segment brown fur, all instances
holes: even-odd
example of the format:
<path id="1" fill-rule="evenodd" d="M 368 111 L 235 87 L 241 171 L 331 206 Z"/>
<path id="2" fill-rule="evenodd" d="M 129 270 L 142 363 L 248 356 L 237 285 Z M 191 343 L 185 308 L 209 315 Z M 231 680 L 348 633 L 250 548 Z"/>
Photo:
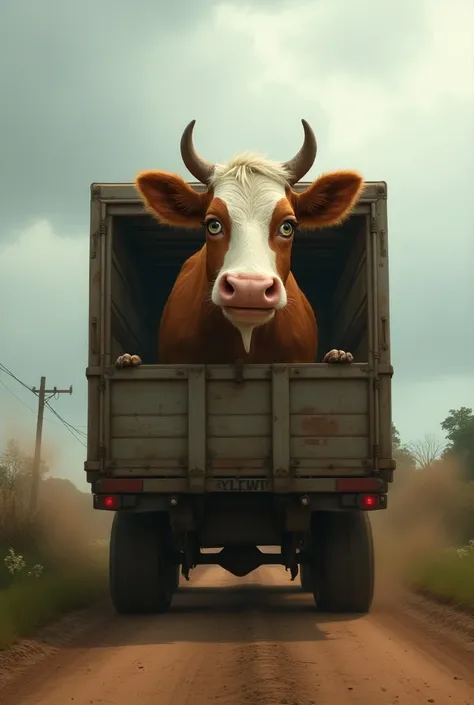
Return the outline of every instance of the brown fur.
<path id="1" fill-rule="evenodd" d="M 310 363 L 316 361 L 318 342 L 318 329 L 315 315 L 307 299 L 299 288 L 290 270 L 293 237 L 283 238 L 277 234 L 283 220 L 296 219 L 300 228 L 318 228 L 336 224 L 349 214 L 363 187 L 362 177 L 355 172 L 339 171 L 319 177 L 304 193 L 296 194 L 288 188 L 287 195 L 276 206 L 270 226 L 269 243 L 276 253 L 277 269 L 286 287 L 288 302 L 286 307 L 276 312 L 272 321 L 254 330 L 250 352 L 245 354 L 240 334 L 211 301 L 212 284 L 221 267 L 229 243 L 231 224 L 225 203 L 213 196 L 212 189 L 203 194 L 198 194 L 179 176 L 162 172 L 144 172 L 137 177 L 137 186 L 147 207 L 164 223 L 180 227 L 195 228 L 213 217 L 219 220 L 223 226 L 222 234 L 215 238 L 206 234 L 206 244 L 184 263 L 163 311 L 159 334 L 159 355 L 161 364 L 217 364 L 231 363 L 240 358 L 249 363 Z"/>

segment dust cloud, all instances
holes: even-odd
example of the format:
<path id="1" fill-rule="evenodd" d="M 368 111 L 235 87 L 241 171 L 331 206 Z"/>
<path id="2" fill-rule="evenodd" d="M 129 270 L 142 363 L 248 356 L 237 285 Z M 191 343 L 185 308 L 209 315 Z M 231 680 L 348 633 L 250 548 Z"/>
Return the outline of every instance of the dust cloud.
<path id="1" fill-rule="evenodd" d="M 109 539 L 111 523 L 113 517 L 112 513 L 94 510 L 92 504 L 92 495 L 86 492 L 80 492 L 70 481 L 52 477 L 41 482 L 41 494 L 39 500 L 38 525 L 39 532 L 38 541 L 41 552 L 55 560 L 70 562 L 76 564 L 89 561 L 92 555 L 97 553 L 97 547 L 101 544 L 106 545 Z"/>
<path id="2" fill-rule="evenodd" d="M 399 465 L 394 474 L 394 482 L 389 486 L 387 510 L 374 513 L 371 517 L 373 530 L 376 565 L 376 590 L 375 601 L 379 604 L 391 603 L 402 596 L 410 576 L 417 565 L 429 555 L 434 553 L 458 540 L 460 517 L 463 512 L 465 484 L 461 478 L 461 470 L 452 462 L 441 460 L 424 470 L 416 470 Z"/>
<path id="3" fill-rule="evenodd" d="M 61 444 L 55 440 L 45 439 L 42 445 L 41 458 L 42 479 L 39 484 L 37 511 L 33 517 L 30 512 L 31 464 L 34 447 L 34 438 L 10 418 L 7 429 L 7 439 L 13 440 L 18 452 L 12 459 L 10 479 L 7 486 L 2 487 L 0 493 L 1 543 L 3 550 L 10 546 L 17 552 L 35 555 L 54 564 L 68 564 L 75 567 L 99 554 L 98 546 L 105 548 L 108 541 L 113 517 L 111 513 L 93 510 L 92 493 L 80 491 L 70 480 L 55 477 L 55 470 L 60 468 L 63 454 Z M 76 473 L 83 472 L 82 468 L 78 468 Z"/>

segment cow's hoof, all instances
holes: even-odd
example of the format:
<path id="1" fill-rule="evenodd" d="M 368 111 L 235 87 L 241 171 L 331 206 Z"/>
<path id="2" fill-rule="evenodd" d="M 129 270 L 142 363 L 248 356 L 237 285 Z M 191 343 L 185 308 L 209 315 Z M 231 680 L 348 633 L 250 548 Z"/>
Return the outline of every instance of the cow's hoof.
<path id="1" fill-rule="evenodd" d="M 116 368 L 131 367 L 136 367 L 141 366 L 142 362 L 141 358 L 137 355 L 131 355 L 126 353 L 118 357 L 115 363 Z"/>
<path id="2" fill-rule="evenodd" d="M 353 362 L 353 355 L 349 352 L 344 351 L 336 349 L 332 349 L 324 356 L 323 361 L 325 363 L 342 363 L 349 364 Z"/>

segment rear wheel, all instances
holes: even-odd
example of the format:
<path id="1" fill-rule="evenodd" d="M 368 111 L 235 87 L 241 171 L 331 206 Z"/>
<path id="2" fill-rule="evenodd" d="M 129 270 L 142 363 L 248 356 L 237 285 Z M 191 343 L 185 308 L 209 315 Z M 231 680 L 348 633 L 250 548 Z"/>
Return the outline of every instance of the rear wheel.
<path id="1" fill-rule="evenodd" d="M 176 567 L 172 560 L 172 555 L 169 549 L 169 531 L 162 521 L 160 515 L 155 513 L 125 513 L 117 512 L 114 517 L 111 534 L 109 561 L 110 594 L 115 610 L 120 614 L 156 613 L 165 612 L 170 606 L 175 586 Z"/>
<path id="2" fill-rule="evenodd" d="M 374 554 L 372 532 L 369 516 L 365 512 L 349 511 L 347 512 L 325 512 L 316 517 L 315 526 L 315 555 L 313 555 L 314 577 L 313 594 L 319 610 L 331 612 L 364 613 L 370 612 L 374 591 Z"/>

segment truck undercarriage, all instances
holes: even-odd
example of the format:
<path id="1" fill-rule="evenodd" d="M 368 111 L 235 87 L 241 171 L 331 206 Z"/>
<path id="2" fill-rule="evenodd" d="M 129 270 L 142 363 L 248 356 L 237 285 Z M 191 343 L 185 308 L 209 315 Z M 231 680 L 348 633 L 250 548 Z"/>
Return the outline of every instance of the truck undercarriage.
<path id="1" fill-rule="evenodd" d="M 282 565 L 289 573 L 292 581 L 300 574 L 302 590 L 313 594 L 318 609 L 349 612 L 365 612 L 370 609 L 373 593 L 374 571 L 371 527 L 367 511 L 386 507 L 386 494 L 340 495 L 341 505 L 371 499 L 366 508 L 312 511 L 309 497 L 279 497 L 277 503 L 272 495 L 224 496 L 202 497 L 202 502 L 190 502 L 188 497 L 183 497 L 186 508 L 182 512 L 178 497 L 171 497 L 169 511 L 120 511 L 115 514 L 111 538 L 110 559 L 111 592 L 114 605 L 119 613 L 162 612 L 169 608 L 179 581 L 179 572 L 187 581 L 191 571 L 198 566 L 217 565 L 240 578 L 264 565 Z"/>

